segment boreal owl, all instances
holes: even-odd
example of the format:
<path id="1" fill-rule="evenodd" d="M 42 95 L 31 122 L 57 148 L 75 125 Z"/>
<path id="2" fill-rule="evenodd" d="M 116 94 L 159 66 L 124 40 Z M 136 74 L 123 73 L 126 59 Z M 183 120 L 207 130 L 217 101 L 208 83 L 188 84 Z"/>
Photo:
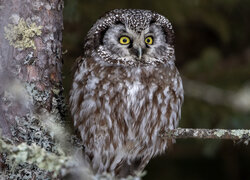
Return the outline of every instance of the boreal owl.
<path id="1" fill-rule="evenodd" d="M 119 9 L 108 12 L 98 20 L 89 31 L 85 40 L 83 55 L 77 63 L 77 68 L 74 76 L 72 88 L 70 92 L 70 106 L 73 119 L 74 125 L 80 135 L 84 145 L 84 157 L 95 173 L 99 174 L 107 172 L 118 178 L 133 175 L 143 170 L 151 158 L 165 151 L 172 142 L 171 138 L 167 140 L 160 137 L 161 131 L 166 131 L 177 127 L 181 114 L 181 108 L 183 100 L 183 90 L 182 81 L 178 71 L 175 65 L 174 38 L 174 32 L 171 23 L 163 16 L 157 13 L 147 10 L 123 9 Z"/>

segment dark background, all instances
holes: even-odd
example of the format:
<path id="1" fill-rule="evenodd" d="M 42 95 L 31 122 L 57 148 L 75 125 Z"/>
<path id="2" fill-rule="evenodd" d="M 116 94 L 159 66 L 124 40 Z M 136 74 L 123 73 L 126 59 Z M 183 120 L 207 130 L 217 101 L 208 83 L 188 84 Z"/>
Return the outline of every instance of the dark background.
<path id="1" fill-rule="evenodd" d="M 234 93 L 239 92 L 243 89 L 246 94 L 250 94 L 250 0 L 221 0 L 217 1 L 213 0 L 174 0 L 170 1 L 162 0 L 155 1 L 151 0 L 113 0 L 109 1 L 105 0 L 65 0 L 64 19 L 64 37 L 63 48 L 65 52 L 63 57 L 64 61 L 64 84 L 66 97 L 70 88 L 72 74 L 70 70 L 76 58 L 82 53 L 83 47 L 83 41 L 87 32 L 95 21 L 107 11 L 117 8 L 131 8 L 148 9 L 153 10 L 167 17 L 172 23 L 174 27 L 176 38 L 175 44 L 176 52 L 176 63 L 181 75 L 198 83 L 208 84 L 212 87 L 218 88 L 222 92 L 230 92 Z M 244 179 L 242 180 L 250 179 L 250 147 L 238 142 L 213 140 L 198 140 L 184 139 L 177 141 L 173 148 L 164 155 L 157 157 L 150 162 L 146 169 L 148 174 L 142 179 L 148 180 L 157 179 L 157 180 L 170 179 L 175 180 L 190 179 L 194 180 L 207 179 L 226 179 L 231 180 Z M 244 112 L 241 107 L 234 108 L 224 102 L 218 102 L 217 105 L 208 102 L 198 97 L 195 98 L 186 93 L 184 102 L 180 127 L 193 128 L 239 128 L 250 129 L 250 108 L 247 104 Z"/>

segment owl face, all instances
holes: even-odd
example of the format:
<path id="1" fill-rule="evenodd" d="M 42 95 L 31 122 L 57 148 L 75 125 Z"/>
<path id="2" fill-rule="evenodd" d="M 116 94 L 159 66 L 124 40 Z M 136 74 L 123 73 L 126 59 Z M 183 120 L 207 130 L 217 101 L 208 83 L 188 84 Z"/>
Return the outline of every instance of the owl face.
<path id="1" fill-rule="evenodd" d="M 144 29 L 138 32 L 128 27 L 124 24 L 120 24 L 114 25 L 107 30 L 103 38 L 103 48 L 108 52 L 117 58 L 121 58 L 132 61 L 136 62 L 147 63 L 153 61 L 158 61 L 161 57 L 162 59 L 168 56 L 168 46 L 165 35 L 162 30 L 162 28 L 158 25 L 152 24 Z"/>
<path id="2" fill-rule="evenodd" d="M 173 41 L 174 33 L 171 24 L 165 17 L 151 11 L 145 10 L 126 10 L 121 9 L 119 10 L 114 10 L 106 14 L 100 19 L 96 23 L 89 32 L 85 44 L 85 56 L 100 56 L 99 60 L 109 64 L 124 65 L 132 66 L 137 65 L 144 65 L 153 64 L 151 65 L 165 64 L 169 62 L 173 62 L 175 59 Z"/>

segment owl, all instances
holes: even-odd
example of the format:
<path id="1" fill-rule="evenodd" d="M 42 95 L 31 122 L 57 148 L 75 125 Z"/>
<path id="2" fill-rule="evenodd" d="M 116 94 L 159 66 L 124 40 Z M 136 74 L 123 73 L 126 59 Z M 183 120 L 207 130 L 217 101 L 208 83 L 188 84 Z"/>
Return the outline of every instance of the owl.
<path id="1" fill-rule="evenodd" d="M 84 145 L 84 158 L 89 164 L 93 171 L 98 174 L 109 173 L 118 178 L 127 177 L 129 174 L 133 176 L 142 171 L 148 163 L 151 158 L 164 152 L 174 140 L 170 139 L 167 140 L 160 137 L 160 133 L 177 127 L 181 114 L 181 107 L 184 99 L 182 81 L 178 71 L 175 66 L 174 37 L 174 32 L 171 23 L 163 16 L 149 10 L 120 9 L 110 11 L 100 18 L 92 27 L 89 31 L 85 40 L 84 49 L 84 55 L 78 60 L 69 100 L 74 126 L 80 135 Z"/>

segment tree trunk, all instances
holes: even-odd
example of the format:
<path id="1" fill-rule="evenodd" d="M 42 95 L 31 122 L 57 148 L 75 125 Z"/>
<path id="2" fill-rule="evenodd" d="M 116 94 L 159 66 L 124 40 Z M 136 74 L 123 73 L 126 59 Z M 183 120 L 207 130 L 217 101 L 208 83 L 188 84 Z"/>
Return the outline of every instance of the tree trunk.
<path id="1" fill-rule="evenodd" d="M 64 111 L 64 105 L 62 93 L 62 79 L 61 75 L 62 59 L 61 53 L 62 43 L 63 15 L 62 16 L 63 0 L 54 0 L 50 1 L 44 0 L 0 0 L 0 125 L 2 137 L 11 144 L 19 144 L 22 142 L 29 144 L 35 143 L 47 151 L 58 153 L 58 149 L 51 135 L 50 128 L 46 125 L 49 120 L 59 124 L 62 119 Z M 15 165 L 15 170 L 11 170 L 11 166 L 10 159 L 6 153 L 1 153 L 0 166 L 1 170 L 0 175 L 6 177 L 6 179 L 43 179 L 51 177 L 51 173 L 40 169 L 34 165 L 30 165 L 26 163 Z"/>

